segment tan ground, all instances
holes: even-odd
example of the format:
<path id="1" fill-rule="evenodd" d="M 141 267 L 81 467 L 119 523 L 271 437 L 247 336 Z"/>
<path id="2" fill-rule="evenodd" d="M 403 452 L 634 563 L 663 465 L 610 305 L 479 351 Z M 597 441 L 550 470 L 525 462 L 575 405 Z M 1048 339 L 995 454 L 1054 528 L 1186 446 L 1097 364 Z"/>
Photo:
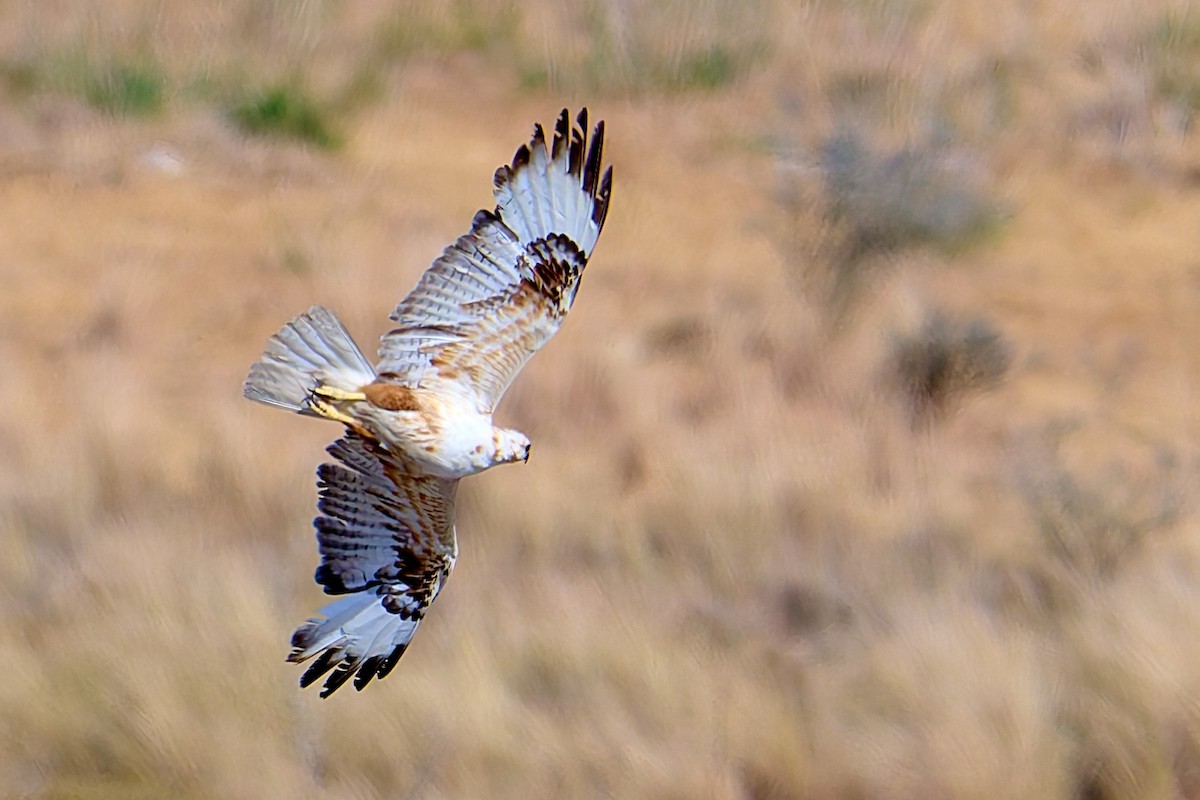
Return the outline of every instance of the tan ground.
<path id="1" fill-rule="evenodd" d="M 1184 4 L 895 2 L 597 3 L 570 9 L 484 0 L 410 6 L 246 1 L 227 3 L 0 4 L 0 210 L 0 796 L 84 798 L 424 797 L 885 798 L 1200 798 L 1200 145 L 1173 81 L 1199 74 L 1200 24 Z M 368 350 L 396 300 L 489 198 L 489 176 L 538 121 L 585 102 L 608 121 L 615 185 L 609 224 L 566 328 L 520 377 L 498 415 L 534 439 L 533 460 L 465 483 L 459 568 L 394 675 L 379 685 L 320 701 L 283 659 L 291 629 L 323 601 L 314 583 L 313 472 L 336 429 L 242 401 L 240 380 L 274 328 L 315 301 L 336 309 Z M 881 150 L 947 132 L 1006 215 L 982 240 L 951 249 L 915 245 L 881 258 L 841 315 L 828 308 L 817 145 L 851 122 Z M 945 413 L 918 419 L 893 378 L 893 343 L 935 311 L 988 318 L 1009 345 L 1013 365 L 997 388 L 952 398 Z M 346 141 L 336 152 L 237 132 L 220 109 L 230 91 L 292 77 L 327 99 L 372 81 L 331 117 Z M 108 63 L 142 60 L 166 76 L 166 107 L 151 117 L 115 116 L 89 106 L 79 77 Z M 732 82 L 692 86 L 671 71 L 715 42 L 740 60 Z M 868 94 L 847 111 L 846 85 Z"/>

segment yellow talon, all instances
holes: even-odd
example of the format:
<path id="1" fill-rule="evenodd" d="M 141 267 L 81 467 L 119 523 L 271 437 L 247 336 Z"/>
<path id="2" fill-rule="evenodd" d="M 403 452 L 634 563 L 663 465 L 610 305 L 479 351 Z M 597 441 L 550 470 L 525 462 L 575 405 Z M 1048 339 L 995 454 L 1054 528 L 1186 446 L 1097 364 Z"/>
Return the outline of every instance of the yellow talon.
<path id="1" fill-rule="evenodd" d="M 337 401 L 363 401 L 367 399 L 365 394 L 361 392 L 350 392 L 333 387 L 321 385 L 312 390 L 314 395 Z"/>
<path id="2" fill-rule="evenodd" d="M 331 404 L 321 399 L 317 395 L 317 391 L 314 391 L 312 396 L 308 399 L 308 408 L 318 415 L 325 418 L 339 422 L 356 429 L 360 427 L 358 422 L 351 417 L 341 412 Z"/>

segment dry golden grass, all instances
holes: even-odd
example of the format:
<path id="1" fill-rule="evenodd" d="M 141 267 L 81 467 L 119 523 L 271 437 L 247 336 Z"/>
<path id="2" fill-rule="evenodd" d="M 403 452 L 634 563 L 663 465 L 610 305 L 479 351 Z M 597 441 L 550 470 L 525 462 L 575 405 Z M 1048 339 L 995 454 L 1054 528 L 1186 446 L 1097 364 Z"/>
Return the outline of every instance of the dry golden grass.
<path id="1" fill-rule="evenodd" d="M 192 5 L 126 1 L 92 6 L 0 3 L 0 355 L 2 396 L 0 478 L 0 796 L 60 798 L 259 797 L 1200 798 L 1200 351 L 1199 142 L 1191 131 L 1200 26 L 1186 6 L 1051 1 L 993 6 L 932 2 L 511 4 L 496 0 L 390 5 L 250 1 Z M 321 702 L 284 660 L 289 632 L 323 600 L 313 583 L 313 472 L 336 429 L 247 404 L 238 393 L 245 370 L 275 327 L 315 301 L 336 308 L 364 344 L 383 331 L 392 305 L 489 196 L 487 179 L 536 121 L 585 102 L 608 121 L 616 184 L 608 228 L 568 325 L 516 382 L 499 416 L 534 439 L 535 458 L 464 484 L 459 567 L 408 654 L 387 682 Z M 992 197 L 1004 220 L 966 245 L 903 242 L 863 257 L 854 291 L 831 306 L 820 143 L 849 128 L 884 155 L 907 145 Z M 896 343 L 937 315 L 990 320 L 1013 361 L 1001 385 L 944 395 L 936 413 L 922 413 L 896 374 Z M 301 85 L 324 103 L 344 145 L 334 152 L 238 133 L 224 110 L 257 86 Z M 138 65 L 161 82 L 162 106 L 147 117 L 120 116 L 87 87 L 113 66 Z"/>

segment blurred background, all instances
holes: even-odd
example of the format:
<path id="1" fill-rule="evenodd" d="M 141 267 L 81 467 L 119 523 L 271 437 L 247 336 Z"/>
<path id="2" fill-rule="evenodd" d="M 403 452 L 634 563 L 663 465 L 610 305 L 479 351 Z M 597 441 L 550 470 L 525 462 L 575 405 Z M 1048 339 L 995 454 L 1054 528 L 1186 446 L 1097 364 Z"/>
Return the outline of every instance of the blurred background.
<path id="1" fill-rule="evenodd" d="M 1200 798 L 1200 256 L 1200 14 L 1184 2 L 821 0 L 331 2 L 45 2 L 0 2 L 0 543 L 0 796 L 45 798 L 480 797 L 811 798 Z M 336 309 L 369 353 L 399 298 L 490 197 L 491 176 L 539 122 L 584 104 L 607 122 L 615 182 L 609 222 L 566 327 L 519 377 L 497 416 L 535 441 L 532 461 L 467 480 L 460 499 L 460 564 L 406 656 L 387 681 L 320 701 L 285 660 L 290 632 L 324 600 L 314 583 L 314 470 L 338 429 L 244 402 L 240 381 L 274 329 L 314 302 Z"/>

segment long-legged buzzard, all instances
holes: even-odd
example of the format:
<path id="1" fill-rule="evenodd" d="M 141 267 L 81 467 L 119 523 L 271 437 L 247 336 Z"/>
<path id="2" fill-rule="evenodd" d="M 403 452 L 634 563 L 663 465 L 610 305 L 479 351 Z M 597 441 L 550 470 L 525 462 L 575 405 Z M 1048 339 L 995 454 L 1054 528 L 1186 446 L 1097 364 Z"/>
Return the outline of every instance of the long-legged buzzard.
<path id="1" fill-rule="evenodd" d="M 379 365 L 373 367 L 332 312 L 317 305 L 276 332 L 245 382 L 244 395 L 252 400 L 345 424 L 346 434 L 327 449 L 334 461 L 318 467 L 319 514 L 314 521 L 321 559 L 314 578 L 328 594 L 343 595 L 294 632 L 289 660 L 300 663 L 316 657 L 300 680 L 305 687 L 328 674 L 321 696 L 327 696 L 353 677 L 356 690 L 392 671 L 448 576 L 458 555 L 453 506 L 458 480 L 500 464 L 528 460 L 531 442 L 522 433 L 493 426 L 492 412 L 518 371 L 558 330 L 575 297 L 584 268 L 604 225 L 610 195 L 611 167 L 602 173 L 603 121 L 596 125 L 589 142 L 586 108 L 573 127 L 564 108 L 549 144 L 539 124 L 531 140 L 494 174 L 496 209 L 476 213 L 470 229 L 437 258 L 391 315 L 397 326 L 381 338 Z"/>

